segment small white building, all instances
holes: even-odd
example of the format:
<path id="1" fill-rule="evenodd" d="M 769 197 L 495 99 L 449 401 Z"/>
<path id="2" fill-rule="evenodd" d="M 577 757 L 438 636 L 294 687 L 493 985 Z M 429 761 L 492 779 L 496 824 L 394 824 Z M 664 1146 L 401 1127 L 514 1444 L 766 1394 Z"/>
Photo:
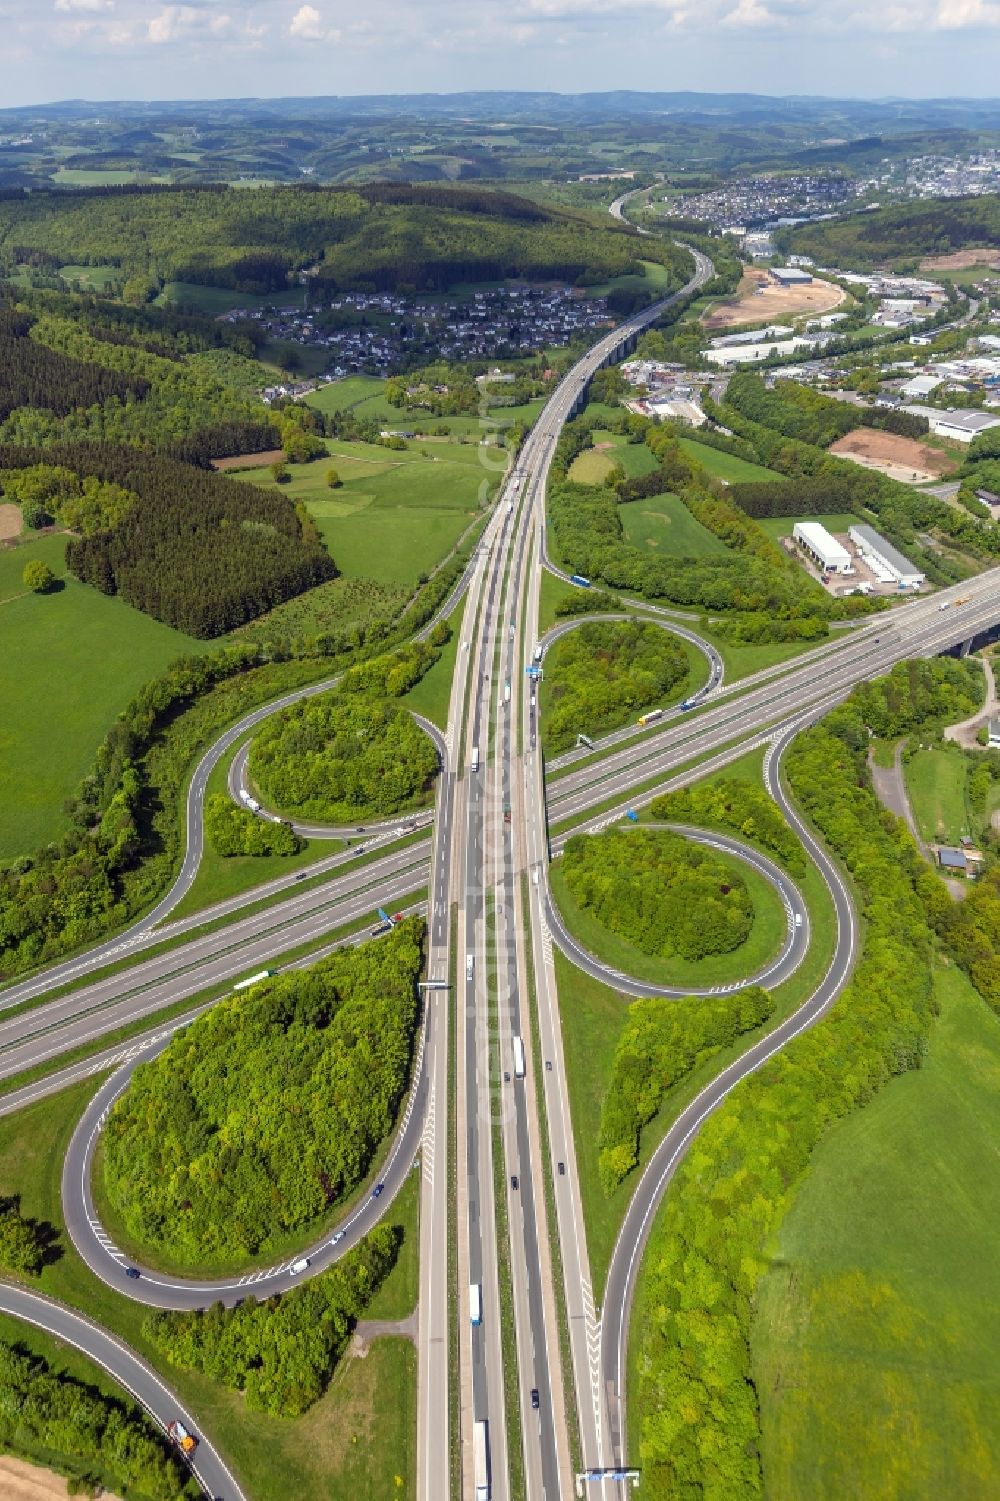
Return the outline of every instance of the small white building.
<path id="1" fill-rule="evenodd" d="M 937 412 L 929 419 L 931 431 L 940 436 L 964 443 L 969 443 L 983 431 L 1000 425 L 1000 416 L 974 409 L 960 409 L 943 412 Z"/>
<path id="2" fill-rule="evenodd" d="M 849 552 L 832 536 L 821 523 L 803 521 L 794 523 L 793 540 L 828 573 L 848 574 L 854 571 Z"/>
<path id="3" fill-rule="evenodd" d="M 867 524 L 857 523 L 850 526 L 848 535 L 858 550 L 858 554 L 882 582 L 895 582 L 900 589 L 918 589 L 926 577 L 917 569 L 884 537 Z"/>

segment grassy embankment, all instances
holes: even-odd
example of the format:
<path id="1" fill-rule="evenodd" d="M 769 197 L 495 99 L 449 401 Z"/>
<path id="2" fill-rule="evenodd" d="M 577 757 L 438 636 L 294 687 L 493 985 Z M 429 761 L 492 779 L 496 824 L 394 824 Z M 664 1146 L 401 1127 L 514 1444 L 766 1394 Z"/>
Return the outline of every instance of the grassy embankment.
<path id="1" fill-rule="evenodd" d="M 601 1106 L 617 1043 L 627 1016 L 630 999 L 586 975 L 554 951 L 574 1139 L 595 1298 L 600 1301 L 611 1253 L 624 1213 L 649 1158 L 677 1115 L 726 1064 L 746 1050 L 761 1032 L 747 1034 L 699 1066 L 665 1095 L 658 1114 L 641 1131 L 639 1166 L 609 1198 L 600 1183 L 599 1164 Z M 818 871 L 810 863 L 805 876 L 797 879 L 810 915 L 812 938 L 808 953 L 796 973 L 773 992 L 776 1008 L 768 1029 L 797 1008 L 817 986 L 829 964 L 835 940 L 835 920 L 831 897 Z M 762 752 L 754 752 L 733 763 L 722 775 L 760 782 Z"/>
<path id="2" fill-rule="evenodd" d="M 944 1496 L 981 1501 L 994 1496 L 1000 1463 L 1000 1322 L 1000 1197 L 990 1191 L 1000 1133 L 1000 1023 L 958 970 L 940 969 L 935 983 L 941 1009 L 923 1066 L 890 1082 L 867 1107 L 839 1124 L 822 1140 L 771 1251 L 771 1264 L 758 1287 L 752 1341 L 763 1428 L 763 1460 L 767 1493 L 790 1501 L 828 1501 L 849 1495 L 931 1501 Z"/>
<path id="3" fill-rule="evenodd" d="M 287 1420 L 247 1411 L 244 1398 L 199 1374 L 165 1366 L 165 1377 L 191 1407 L 255 1501 L 284 1501 L 289 1495 L 345 1497 L 357 1495 L 415 1497 L 416 1353 L 408 1340 L 394 1337 L 376 1340 L 365 1359 L 344 1358 L 324 1396 L 301 1419 Z M 0 1122 L 0 1190 L 21 1195 L 23 1212 L 48 1222 L 61 1232 L 62 1257 L 44 1270 L 36 1285 L 42 1292 L 73 1305 L 118 1334 L 154 1364 L 164 1367 L 163 1359 L 141 1333 L 144 1310 L 94 1277 L 75 1253 L 63 1227 L 60 1194 L 61 1163 L 75 1122 L 98 1084 L 92 1079 Z M 395 1318 L 409 1313 L 416 1303 L 418 1178 L 415 1173 L 391 1208 L 388 1219 L 403 1229 L 404 1241 L 400 1259 L 371 1308 L 372 1316 Z"/>

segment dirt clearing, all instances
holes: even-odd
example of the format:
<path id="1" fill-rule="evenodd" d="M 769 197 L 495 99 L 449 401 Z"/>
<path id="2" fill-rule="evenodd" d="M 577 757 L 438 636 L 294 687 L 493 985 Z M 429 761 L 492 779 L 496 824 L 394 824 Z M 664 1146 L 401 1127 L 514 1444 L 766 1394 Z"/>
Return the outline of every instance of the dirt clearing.
<path id="1" fill-rule="evenodd" d="M 955 459 L 950 455 L 917 440 L 871 428 L 860 427 L 833 443 L 828 451 L 838 456 L 878 470 L 893 479 L 913 483 L 927 482 L 948 473 L 955 467 Z"/>
<path id="2" fill-rule="evenodd" d="M 42 1469 L 10 1456 L 0 1456 L 0 1494 L 4 1501 L 65 1501 L 70 1494 L 66 1480 L 50 1471 Z M 109 1492 L 101 1492 L 104 1501 L 118 1501 Z"/>
<path id="3" fill-rule="evenodd" d="M 1000 269 L 1000 251 L 996 247 L 961 249 L 944 255 L 925 257 L 919 264 L 919 270 L 944 272 L 965 270 L 978 266 L 983 266 L 992 269 Z"/>
<path id="4" fill-rule="evenodd" d="M 712 330 L 743 325 L 776 321 L 783 317 L 820 314 L 836 307 L 845 300 L 846 293 L 840 288 L 821 280 L 793 287 L 782 287 L 769 278 L 768 272 L 758 269 L 748 269 L 744 274 L 734 297 L 724 300 L 711 309 L 703 318 L 705 326 Z"/>
<path id="5" fill-rule="evenodd" d="M 22 518 L 20 505 L 10 503 L 0 503 L 0 542 L 10 541 L 18 537 L 22 529 Z"/>
<path id="6" fill-rule="evenodd" d="M 277 449 L 258 453 L 241 455 L 212 460 L 211 464 L 213 469 L 220 471 L 257 468 L 264 467 L 276 462 L 282 462 L 286 459 L 283 450 Z"/>

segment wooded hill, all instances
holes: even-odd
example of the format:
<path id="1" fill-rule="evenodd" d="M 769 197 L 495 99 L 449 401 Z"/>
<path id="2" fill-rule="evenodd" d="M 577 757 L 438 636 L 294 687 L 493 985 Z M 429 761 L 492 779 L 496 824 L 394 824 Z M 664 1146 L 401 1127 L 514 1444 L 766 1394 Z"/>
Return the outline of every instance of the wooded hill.
<path id="1" fill-rule="evenodd" d="M 193 189 L 107 189 L 10 199 L 0 202 L 0 272 L 17 266 L 110 265 L 123 270 L 128 295 L 140 299 L 168 281 L 193 282 L 255 293 L 276 292 L 293 283 L 298 272 L 314 268 L 317 288 L 440 290 L 458 282 L 516 277 L 594 282 L 640 270 L 639 257 L 669 266 L 674 287 L 683 283 L 690 258 L 667 241 L 651 237 L 641 242 L 632 230 L 595 224 L 588 216 L 547 208 L 515 195 L 475 188 L 374 184 L 358 188 L 280 187 L 245 191 L 220 187 Z"/>
<path id="2" fill-rule="evenodd" d="M 945 254 L 966 247 L 997 244 L 1000 239 L 1000 196 L 988 194 L 963 198 L 931 199 L 898 204 L 870 212 L 856 213 L 819 223 L 802 225 L 781 233 L 777 240 L 782 249 L 812 256 L 819 264 L 847 269 L 868 270 L 885 265 L 911 264 L 925 256 Z"/>

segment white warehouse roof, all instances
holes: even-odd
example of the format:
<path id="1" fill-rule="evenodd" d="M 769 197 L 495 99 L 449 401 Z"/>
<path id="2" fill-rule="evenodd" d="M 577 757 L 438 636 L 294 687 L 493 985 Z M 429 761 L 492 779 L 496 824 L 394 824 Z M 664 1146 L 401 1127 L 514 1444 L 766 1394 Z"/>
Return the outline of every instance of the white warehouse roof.
<path id="1" fill-rule="evenodd" d="M 849 526 L 849 537 L 862 551 L 863 555 L 882 564 L 891 577 L 901 584 L 916 586 L 924 581 L 925 575 L 920 571 L 884 537 L 867 524 L 858 523 Z"/>
<path id="2" fill-rule="evenodd" d="M 851 561 L 849 552 L 832 536 L 821 523 L 804 521 L 794 523 L 793 538 L 803 543 L 807 550 L 814 555 L 824 568 L 838 572 L 846 571 Z"/>
<path id="3" fill-rule="evenodd" d="M 963 434 L 974 436 L 987 429 L 1000 424 L 1000 418 L 992 414 L 974 409 L 934 412 L 933 430 L 939 431 L 943 429 L 954 430 Z"/>

